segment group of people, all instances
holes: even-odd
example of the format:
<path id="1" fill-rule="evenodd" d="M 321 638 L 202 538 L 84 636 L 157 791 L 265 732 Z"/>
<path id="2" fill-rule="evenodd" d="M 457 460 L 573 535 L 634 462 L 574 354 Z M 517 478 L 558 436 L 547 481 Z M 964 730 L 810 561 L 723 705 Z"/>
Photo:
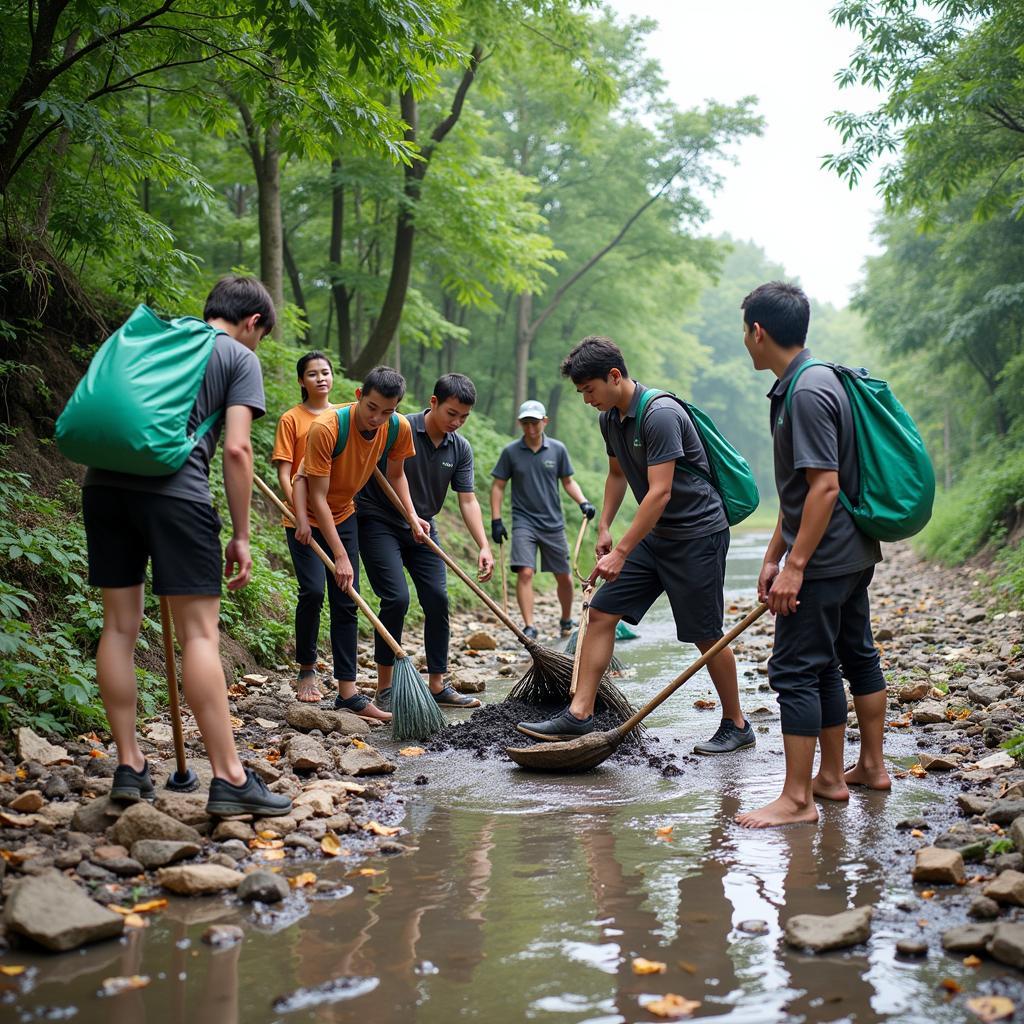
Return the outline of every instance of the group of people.
<path id="1" fill-rule="evenodd" d="M 312 351 L 296 364 L 302 401 L 280 417 L 271 461 L 295 520 L 283 523 L 299 586 L 295 617 L 298 701 L 321 701 L 317 646 L 325 588 L 328 600 L 336 707 L 369 719 L 388 720 L 394 655 L 378 635 L 375 648 L 377 688 L 372 700 L 357 689 L 357 611 L 348 591 L 359 587 L 362 562 L 388 631 L 400 642 L 409 605 L 408 572 L 423 610 L 427 684 L 439 707 L 474 708 L 480 701 L 456 691 L 448 679 L 449 609 L 445 564 L 424 540 L 440 542 L 435 521 L 450 488 L 457 496 L 462 519 L 478 550 L 478 578 L 486 582 L 496 566 L 491 545 L 511 540 L 510 561 L 526 635 L 535 638 L 533 577 L 537 567 L 556 576 L 563 637 L 572 631 L 574 595 L 559 484 L 589 520 L 598 514 L 577 483 L 566 446 L 547 435 L 543 404 L 527 400 L 517 412 L 523 436 L 505 447 L 492 471 L 490 538 L 475 493 L 473 448 L 461 433 L 478 396 L 470 378 L 453 372 L 437 379 L 427 408 L 406 416 L 396 412 L 407 387 L 400 372 L 380 365 L 367 374 L 351 403 L 332 404 L 333 366 L 324 352 Z M 110 796 L 126 802 L 154 797 L 154 785 L 137 737 L 134 651 L 142 620 L 145 567 L 153 560 L 153 592 L 168 598 L 181 651 L 185 693 L 205 742 L 213 771 L 208 807 L 211 814 L 284 815 L 292 805 L 241 763 L 232 736 L 217 640 L 222 573 L 230 590 L 243 587 L 250 576 L 249 526 L 253 463 L 251 423 L 266 411 L 256 345 L 277 321 L 271 297 L 257 280 L 233 275 L 218 282 L 205 303 L 204 318 L 218 333 L 188 427 L 222 410 L 218 425 L 201 438 L 180 470 L 163 478 L 89 469 L 82 492 L 91 584 L 103 588 L 104 624 L 97 656 L 97 677 L 119 757 Z M 779 696 L 786 760 L 786 780 L 779 799 L 736 820 L 751 828 L 817 820 L 814 799 L 846 800 L 850 784 L 889 788 L 881 750 L 886 688 L 871 635 L 867 589 L 880 554 L 878 544 L 860 533 L 838 499 L 840 490 L 856 493 L 858 472 L 849 403 L 831 367 L 811 365 L 789 389 L 805 359 L 810 306 L 799 287 L 774 281 L 753 291 L 742 303 L 743 341 L 757 370 L 770 370 L 777 379 L 769 394 L 780 512 L 758 581 L 758 595 L 778 617 L 768 680 Z M 565 709 L 547 720 L 520 723 L 519 730 L 540 740 L 566 739 L 592 732 L 597 685 L 610 663 L 618 621 L 637 624 L 662 592 L 669 597 L 678 639 L 707 652 L 722 635 L 729 524 L 700 436 L 684 404 L 666 392 L 642 401 L 646 386 L 630 377 L 622 351 L 608 338 L 590 335 L 572 349 L 560 368 L 598 417 L 609 462 L 591 582 L 603 581 L 592 597 L 576 692 Z M 755 746 L 755 735 L 741 708 L 734 655 L 726 647 L 707 663 L 724 712 L 715 735 L 693 748 L 701 754 L 725 754 Z M 222 431 L 225 487 L 233 534 L 222 557 L 209 486 L 210 463 Z M 847 707 L 842 677 L 849 679 L 862 736 L 858 763 L 847 772 L 843 757 Z M 640 506 L 617 543 L 611 531 L 628 486 Z M 511 482 L 511 538 L 503 522 L 502 505 Z M 330 551 L 335 569 L 327 570 L 310 543 Z"/>

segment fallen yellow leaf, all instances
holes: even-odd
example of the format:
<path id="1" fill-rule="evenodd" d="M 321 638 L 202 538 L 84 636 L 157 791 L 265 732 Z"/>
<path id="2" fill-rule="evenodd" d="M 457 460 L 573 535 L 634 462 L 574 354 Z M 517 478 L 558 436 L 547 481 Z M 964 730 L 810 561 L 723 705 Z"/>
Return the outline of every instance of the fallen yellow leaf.
<path id="1" fill-rule="evenodd" d="M 923 890 L 920 895 L 923 899 L 928 900 L 933 899 L 936 893 L 932 890 Z"/>
<path id="2" fill-rule="evenodd" d="M 703 699 L 696 699 L 693 704 L 693 708 L 700 710 L 709 710 L 717 707 L 717 702 L 713 700 Z"/>
<path id="3" fill-rule="evenodd" d="M 977 967 L 981 965 L 982 961 L 980 958 L 973 954 L 964 958 L 962 962 L 966 967 Z"/>
<path id="4" fill-rule="evenodd" d="M 370 821 L 363 826 L 364 830 L 383 837 L 389 837 L 397 835 L 401 832 L 401 828 L 396 826 L 385 826 L 376 821 Z"/>
<path id="5" fill-rule="evenodd" d="M 694 1011 L 701 1006 L 701 1002 L 687 999 L 677 994 L 669 993 L 658 999 L 642 1005 L 645 1010 L 661 1017 L 677 1019 L 691 1016 Z"/>
<path id="6" fill-rule="evenodd" d="M 106 752 L 98 748 L 94 748 L 89 751 L 89 756 L 95 758 L 105 758 L 108 756 Z"/>
<path id="7" fill-rule="evenodd" d="M 399 753 L 401 756 L 412 757 L 419 757 L 426 753 L 424 748 L 413 746 L 399 749 Z"/>
<path id="8" fill-rule="evenodd" d="M 140 989 L 149 985 L 151 980 L 148 976 L 132 975 L 133 976 L 112 977 L 104 979 L 101 985 L 100 994 L 106 996 L 113 996 L 125 991 Z"/>
<path id="9" fill-rule="evenodd" d="M 250 840 L 249 846 L 253 849 L 262 850 L 275 850 L 282 849 L 284 845 L 283 839 L 257 839 Z"/>
<path id="10" fill-rule="evenodd" d="M 633 974 L 642 975 L 665 973 L 667 966 L 664 962 L 652 961 L 642 957 L 633 958 L 632 965 Z"/>
<path id="11" fill-rule="evenodd" d="M 356 872 L 359 876 L 372 877 L 387 873 L 381 869 L 367 868 L 361 868 Z"/>
<path id="12" fill-rule="evenodd" d="M 916 829 L 912 829 L 910 833 L 912 837 L 917 838 L 924 838 L 924 832 L 919 829 L 915 828 Z"/>
<path id="13" fill-rule="evenodd" d="M 139 914 L 131 913 L 124 918 L 124 926 L 127 928 L 145 928 L 149 927 L 149 922 Z"/>
<path id="14" fill-rule="evenodd" d="M 269 830 L 262 830 L 257 833 L 258 838 L 270 840 L 276 839 L 280 836 L 278 832 Z"/>
<path id="15" fill-rule="evenodd" d="M 672 834 L 673 828 L 675 826 L 668 825 L 656 828 L 656 834 L 660 836 L 667 836 Z"/>
<path id="16" fill-rule="evenodd" d="M 302 888 L 314 886 L 317 881 L 317 877 L 315 873 L 311 872 L 303 872 L 289 879 L 290 885 L 294 888 Z"/>
<path id="17" fill-rule="evenodd" d="M 164 898 L 159 898 L 135 904 L 132 908 L 132 912 L 137 913 L 146 913 L 165 908 L 168 904 L 168 900 Z"/>
<path id="18" fill-rule="evenodd" d="M 341 852 L 341 844 L 336 834 L 329 832 L 321 839 L 321 850 L 325 855 L 333 857 L 338 856 Z"/>
<path id="19" fill-rule="evenodd" d="M 363 741 L 356 737 L 353 737 L 351 741 L 351 745 L 357 749 L 365 749 L 368 745 Z"/>
<path id="20" fill-rule="evenodd" d="M 685 961 L 678 961 L 677 966 L 682 970 L 691 975 L 697 974 L 697 966 L 691 962 Z"/>
<path id="21" fill-rule="evenodd" d="M 1015 1003 L 1007 997 L 1001 996 L 984 996 L 967 999 L 967 1007 L 985 1024 L 1010 1018 L 1015 1013 Z"/>
<path id="22" fill-rule="evenodd" d="M 108 904 L 107 909 L 119 914 L 127 916 L 133 912 L 131 908 L 116 904 Z"/>
<path id="23" fill-rule="evenodd" d="M 939 987 L 948 992 L 955 994 L 962 991 L 961 985 L 953 979 L 947 977 L 941 981 Z"/>
<path id="24" fill-rule="evenodd" d="M 269 849 L 261 851 L 261 857 L 263 860 L 272 861 L 283 860 L 286 856 L 284 849 Z"/>
<path id="25" fill-rule="evenodd" d="M 927 772 L 920 764 L 916 764 L 910 767 L 909 771 L 912 776 L 919 778 L 923 778 L 927 776 Z"/>
<path id="26" fill-rule="evenodd" d="M 15 977 L 24 973 L 27 969 L 27 967 L 23 965 L 0 965 L 0 974 L 10 977 Z"/>

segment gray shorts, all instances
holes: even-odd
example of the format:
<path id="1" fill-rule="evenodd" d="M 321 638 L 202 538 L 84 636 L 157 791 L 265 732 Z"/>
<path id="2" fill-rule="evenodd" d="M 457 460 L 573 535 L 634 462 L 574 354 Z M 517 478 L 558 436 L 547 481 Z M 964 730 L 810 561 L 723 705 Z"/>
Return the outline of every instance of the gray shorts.
<path id="1" fill-rule="evenodd" d="M 541 557 L 541 571 L 559 574 L 569 573 L 570 569 L 568 550 L 564 529 L 546 531 L 538 530 L 531 526 L 514 526 L 511 535 L 511 553 L 510 564 L 513 571 L 523 568 L 536 569 L 536 554 L 539 546 Z"/>
<path id="2" fill-rule="evenodd" d="M 619 616 L 635 626 L 662 593 L 667 593 L 676 625 L 677 637 L 683 643 L 718 639 L 723 633 L 725 567 L 730 538 L 729 529 L 724 529 L 708 537 L 678 540 L 647 535 L 628 557 L 618 578 L 599 587 L 590 606 L 611 615 Z"/>

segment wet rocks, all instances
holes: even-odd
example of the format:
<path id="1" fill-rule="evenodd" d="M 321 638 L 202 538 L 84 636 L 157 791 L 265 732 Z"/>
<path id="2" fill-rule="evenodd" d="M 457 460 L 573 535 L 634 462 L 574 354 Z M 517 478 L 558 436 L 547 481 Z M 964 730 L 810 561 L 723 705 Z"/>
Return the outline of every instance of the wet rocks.
<path id="1" fill-rule="evenodd" d="M 465 648 L 473 650 L 495 650 L 497 647 L 497 642 L 493 636 L 484 631 L 478 631 L 471 634 L 465 641 Z"/>
<path id="2" fill-rule="evenodd" d="M 338 768 L 347 775 L 358 776 L 364 776 L 390 773 L 396 771 L 396 766 L 391 762 L 377 749 L 369 746 L 350 747 L 342 751 L 338 759 Z"/>
<path id="3" fill-rule="evenodd" d="M 330 817 L 334 810 L 334 801 L 330 794 L 322 790 L 314 789 L 303 792 L 292 802 L 295 807 L 310 807 L 317 817 Z"/>
<path id="4" fill-rule="evenodd" d="M 1009 923 L 1004 922 L 997 925 L 993 936 L 988 946 L 988 951 L 992 957 L 1000 962 L 1024 971 L 1024 922 Z"/>
<path id="5" fill-rule="evenodd" d="M 37 790 L 26 790 L 20 794 L 8 804 L 11 809 L 20 813 L 33 813 L 41 809 L 45 802 L 43 795 Z"/>
<path id="6" fill-rule="evenodd" d="M 946 722 L 945 705 L 933 700 L 926 700 L 917 705 L 912 712 L 912 720 L 914 724 L 923 725 Z"/>
<path id="7" fill-rule="evenodd" d="M 932 846 L 920 848 L 916 851 L 912 877 L 915 882 L 927 882 L 943 884 L 962 884 L 966 879 L 963 857 L 958 851 Z"/>
<path id="8" fill-rule="evenodd" d="M 130 848 L 136 841 L 149 839 L 196 843 L 200 842 L 200 834 L 194 829 L 143 801 L 130 806 L 118 819 L 111 830 L 111 836 L 114 841 Z"/>
<path id="9" fill-rule="evenodd" d="M 988 943 L 992 939 L 996 926 L 992 924 L 967 924 L 949 929 L 942 934 L 942 945 L 948 952 L 969 954 L 985 951 Z"/>
<path id="10" fill-rule="evenodd" d="M 323 745 L 313 737 L 300 733 L 290 738 L 286 751 L 288 761 L 296 772 L 310 772 L 329 767 L 333 765 L 333 758 Z"/>
<path id="11" fill-rule="evenodd" d="M 984 887 L 983 894 L 1001 904 L 1007 905 L 1024 906 L 1024 873 L 1013 870 L 1008 870 L 1001 873 Z"/>
<path id="12" fill-rule="evenodd" d="M 191 793 L 182 793 L 167 791 L 163 791 L 158 796 L 155 802 L 156 809 L 166 815 L 182 823 L 195 827 L 205 827 L 209 821 L 209 817 L 206 811 L 207 795 L 201 792 Z"/>
<path id="13" fill-rule="evenodd" d="M 96 834 L 104 832 L 116 819 L 123 812 L 123 808 L 109 800 L 108 796 L 100 796 L 78 807 L 73 816 L 70 825 L 74 831 L 90 834 Z"/>
<path id="14" fill-rule="evenodd" d="M 929 772 L 946 771 L 951 771 L 959 767 L 962 757 L 958 754 L 935 755 L 923 753 L 919 755 L 919 762 L 922 768 Z"/>
<path id="15" fill-rule="evenodd" d="M 1000 910 L 999 906 L 996 901 L 980 894 L 973 899 L 968 909 L 968 915 L 977 920 L 993 920 L 999 916 Z"/>
<path id="16" fill-rule="evenodd" d="M 984 814 L 986 820 L 1001 825 L 1010 825 L 1018 818 L 1024 818 L 1024 799 L 1004 799 L 995 800 Z"/>
<path id="17" fill-rule="evenodd" d="M 122 935 L 124 919 L 88 897 L 72 880 L 55 870 L 49 870 L 44 873 L 15 882 L 4 909 L 4 923 L 9 931 L 26 937 L 52 951 L 59 952 L 74 949 L 85 944 Z"/>
<path id="18" fill-rule="evenodd" d="M 244 933 L 242 928 L 236 925 L 224 924 L 212 924 L 204 931 L 201 937 L 202 942 L 217 948 L 224 948 L 238 944 L 244 940 Z"/>
<path id="19" fill-rule="evenodd" d="M 157 881 L 163 888 L 180 895 L 196 895 L 211 894 L 237 889 L 246 876 L 236 870 L 215 864 L 196 864 L 165 867 L 157 871 Z"/>
<path id="20" fill-rule="evenodd" d="M 257 901 L 269 904 L 280 902 L 287 898 L 290 890 L 287 881 L 278 875 L 265 871 L 256 871 L 245 876 L 238 888 L 237 896 L 245 902 Z"/>
<path id="21" fill-rule="evenodd" d="M 784 933 L 786 943 L 793 947 L 818 952 L 822 952 L 854 946 L 867 940 L 871 931 L 871 920 L 873 911 L 871 907 L 862 907 L 827 916 L 807 914 L 793 916 L 786 923 Z"/>
<path id="22" fill-rule="evenodd" d="M 247 842 L 255 836 L 254 830 L 248 823 L 238 820 L 223 820 L 216 825 L 211 837 L 215 842 L 222 842 L 233 839 Z"/>
<path id="23" fill-rule="evenodd" d="M 162 867 L 197 856 L 201 849 L 198 843 L 178 841 L 149 839 L 140 839 L 133 843 L 131 849 L 131 856 L 149 870 Z"/>
<path id="24" fill-rule="evenodd" d="M 39 765 L 48 766 L 70 762 L 71 758 L 66 748 L 51 744 L 28 727 L 20 727 L 15 732 L 15 741 L 18 758 L 23 762 L 34 762 Z"/>
<path id="25" fill-rule="evenodd" d="M 957 798 L 957 804 L 960 809 L 965 815 L 972 816 L 983 816 L 993 802 L 993 800 L 970 793 L 960 793 Z"/>
<path id="26" fill-rule="evenodd" d="M 1002 700 L 1006 698 L 1010 692 L 1009 688 L 1002 684 L 994 683 L 988 679 L 982 678 L 968 685 L 968 697 L 974 703 L 984 707 Z"/>
<path id="27" fill-rule="evenodd" d="M 769 927 L 766 921 L 758 919 L 753 919 L 740 922 L 736 927 L 740 931 L 752 935 L 762 935 L 768 933 Z"/>
<path id="28" fill-rule="evenodd" d="M 370 726 L 365 720 L 348 711 L 325 708 L 310 703 L 294 702 L 285 709 L 285 719 L 291 727 L 304 732 L 318 730 L 325 735 L 334 732 L 347 736 L 364 736 L 369 734 Z"/>
<path id="29" fill-rule="evenodd" d="M 932 691 L 932 686 L 929 681 L 924 680 L 918 682 L 904 685 L 898 690 L 897 699 L 901 704 L 908 703 L 915 703 L 929 697 Z"/>
<path id="30" fill-rule="evenodd" d="M 1015 847 L 1018 852 L 1024 853 L 1024 815 L 1014 819 L 1009 830 L 1009 836 Z"/>
<path id="31" fill-rule="evenodd" d="M 915 939 L 905 938 L 897 941 L 896 946 L 896 951 L 900 956 L 917 958 L 925 956 L 928 951 L 928 943 L 921 939 Z"/>

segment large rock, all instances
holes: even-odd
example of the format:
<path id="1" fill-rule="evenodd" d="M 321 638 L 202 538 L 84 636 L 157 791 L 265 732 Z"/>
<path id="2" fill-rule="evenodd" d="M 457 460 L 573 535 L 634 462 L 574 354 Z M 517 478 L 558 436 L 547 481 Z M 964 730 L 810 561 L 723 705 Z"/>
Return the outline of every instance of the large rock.
<path id="1" fill-rule="evenodd" d="M 48 949 L 57 952 L 67 951 L 88 943 L 120 936 L 124 926 L 124 919 L 88 897 L 75 883 L 58 871 L 49 871 L 15 882 L 4 911 L 4 921 L 8 931 L 25 936 Z"/>
<path id="2" fill-rule="evenodd" d="M 148 871 L 194 857 L 200 852 L 200 847 L 197 843 L 189 842 L 148 839 L 143 839 L 135 842 L 131 848 L 131 856 L 142 864 Z"/>
<path id="3" fill-rule="evenodd" d="M 111 836 L 114 841 L 130 849 L 136 841 L 148 839 L 198 843 L 202 840 L 195 829 L 160 811 L 146 802 L 139 802 L 130 806 L 120 817 L 111 830 Z"/>
<path id="4" fill-rule="evenodd" d="M 924 699 L 930 696 L 932 689 L 932 685 L 930 681 L 925 680 L 914 683 L 906 684 L 900 688 L 897 694 L 897 698 L 900 703 L 915 703 Z"/>
<path id="5" fill-rule="evenodd" d="M 789 946 L 819 952 L 849 947 L 866 941 L 870 934 L 873 908 L 863 907 L 828 916 L 807 914 L 797 915 L 787 921 L 784 932 L 785 941 Z"/>
<path id="6" fill-rule="evenodd" d="M 124 807 L 111 801 L 107 795 L 97 797 L 85 804 L 78 807 L 73 816 L 70 824 L 73 831 L 94 835 L 105 832 L 108 827 L 123 813 Z"/>
<path id="7" fill-rule="evenodd" d="M 984 895 L 995 900 L 1000 904 L 1020 906 L 1024 906 L 1024 873 L 1013 870 L 1004 871 L 983 888 Z"/>
<path id="8" fill-rule="evenodd" d="M 330 817 L 334 812 L 334 801 L 330 794 L 318 788 L 304 792 L 292 802 L 295 807 L 310 807 L 317 817 Z"/>
<path id="9" fill-rule="evenodd" d="M 361 776 L 390 773 L 396 771 L 396 766 L 391 762 L 378 750 L 370 746 L 357 747 L 349 747 L 343 751 L 338 758 L 338 766 L 346 775 Z"/>
<path id="10" fill-rule="evenodd" d="M 297 734 L 289 740 L 286 754 L 289 762 L 296 772 L 310 772 L 329 767 L 333 764 L 333 759 L 323 745 L 314 738 L 303 734 Z"/>
<path id="11" fill-rule="evenodd" d="M 1007 799 L 1003 798 L 995 801 L 985 813 L 986 820 L 1002 825 L 1008 825 L 1018 818 L 1024 817 L 1024 799 Z"/>
<path id="12" fill-rule="evenodd" d="M 195 864 L 164 867 L 157 872 L 157 882 L 163 887 L 179 895 L 197 895 L 212 894 L 237 889 L 245 877 L 241 872 L 215 864 Z"/>
<path id="13" fill-rule="evenodd" d="M 17 752 L 19 760 L 25 762 L 36 762 L 45 766 L 71 762 L 70 755 L 65 748 L 51 744 L 28 727 L 19 727 L 15 734 Z"/>
<path id="14" fill-rule="evenodd" d="M 995 960 L 1024 971 L 1024 922 L 1005 922 L 997 925 L 992 939 L 988 946 L 988 951 Z"/>
<path id="15" fill-rule="evenodd" d="M 946 721 L 946 705 L 933 700 L 926 700 L 917 705 L 912 712 L 912 723 L 921 725 L 938 723 Z"/>
<path id="16" fill-rule="evenodd" d="M 155 802 L 155 808 L 168 816 L 193 827 L 204 825 L 208 822 L 209 817 L 205 809 L 208 797 L 205 793 L 182 793 L 170 791 L 161 791 Z"/>
<path id="17" fill-rule="evenodd" d="M 253 828 L 247 822 L 236 820 L 222 820 L 216 826 L 210 838 L 217 842 L 222 842 L 234 839 L 247 842 L 256 836 Z"/>
<path id="18" fill-rule="evenodd" d="M 957 798 L 957 803 L 961 811 L 968 816 L 981 816 L 987 811 L 993 802 L 990 798 L 988 798 L 969 793 L 960 793 Z"/>
<path id="19" fill-rule="evenodd" d="M 972 702 L 982 706 L 986 706 L 1006 698 L 1010 692 L 1008 687 L 983 678 L 971 683 L 968 687 L 968 695 Z"/>
<path id="20" fill-rule="evenodd" d="M 966 880 L 963 857 L 955 850 L 945 849 L 929 845 L 916 851 L 912 877 L 915 882 L 926 882 L 946 884 L 961 884 Z"/>
<path id="21" fill-rule="evenodd" d="M 992 938 L 995 930 L 995 924 L 966 924 L 946 930 L 942 936 L 942 942 L 943 948 L 950 952 L 959 953 L 974 953 L 984 951 Z"/>
<path id="22" fill-rule="evenodd" d="M 921 753 L 918 759 L 922 768 L 929 772 L 948 771 L 955 770 L 960 764 L 962 760 L 962 755 L 953 753 L 949 754 L 933 755 L 925 753 Z"/>
<path id="23" fill-rule="evenodd" d="M 465 641 L 465 647 L 469 649 L 478 650 L 495 650 L 497 647 L 497 642 L 495 638 L 485 631 L 478 631 L 471 634 Z"/>
<path id="24" fill-rule="evenodd" d="M 285 709 L 285 719 L 291 727 L 306 732 L 317 729 L 326 735 L 333 731 L 346 735 L 362 736 L 370 734 L 370 726 L 365 720 L 348 711 L 325 708 L 310 703 L 294 702 Z"/>
<path id="25" fill-rule="evenodd" d="M 1009 830 L 1009 835 L 1015 847 L 1018 852 L 1024 853 L 1024 815 L 1014 819 Z"/>
<path id="26" fill-rule="evenodd" d="M 33 813 L 39 810 L 44 806 L 45 800 L 41 792 L 33 789 L 25 791 L 20 794 L 7 805 L 13 810 L 20 813 Z"/>
<path id="27" fill-rule="evenodd" d="M 277 903 L 287 898 L 290 890 L 289 883 L 283 878 L 268 871 L 255 871 L 245 876 L 238 889 L 239 898 L 247 902 L 258 901 L 264 903 Z"/>

